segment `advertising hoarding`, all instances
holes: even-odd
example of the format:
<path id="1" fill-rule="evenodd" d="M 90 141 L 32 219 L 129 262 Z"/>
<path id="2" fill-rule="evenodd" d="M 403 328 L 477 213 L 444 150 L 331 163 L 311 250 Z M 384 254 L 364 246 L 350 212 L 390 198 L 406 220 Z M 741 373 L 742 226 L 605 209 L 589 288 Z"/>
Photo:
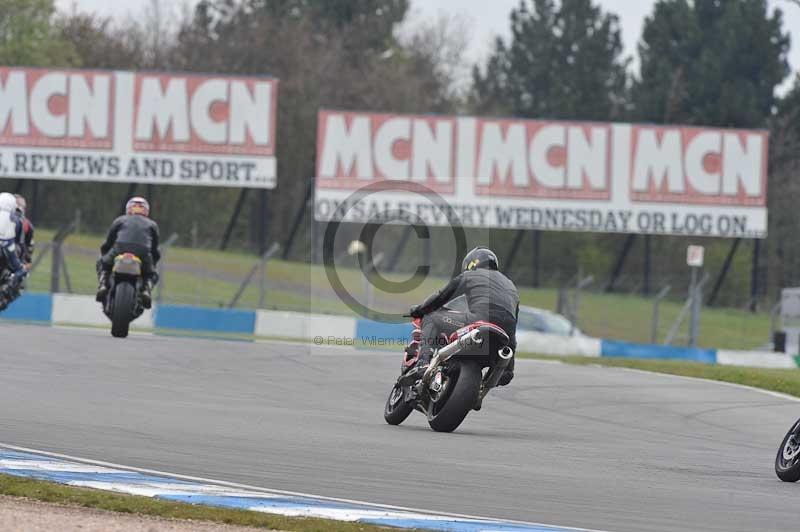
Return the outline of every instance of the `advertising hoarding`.
<path id="1" fill-rule="evenodd" d="M 89 182 L 114 182 L 259 188 L 274 188 L 276 180 L 275 127 L 277 80 L 269 78 L 142 72 L 69 70 L 0 67 L 0 177 L 47 179 Z"/>
<path id="2" fill-rule="evenodd" d="M 317 151 L 315 218 L 321 221 L 379 222 L 387 214 L 406 222 L 439 225 L 459 223 L 469 227 L 758 238 L 767 237 L 766 197 L 768 138 L 766 131 L 630 124 L 398 115 L 322 110 L 319 115 Z"/>

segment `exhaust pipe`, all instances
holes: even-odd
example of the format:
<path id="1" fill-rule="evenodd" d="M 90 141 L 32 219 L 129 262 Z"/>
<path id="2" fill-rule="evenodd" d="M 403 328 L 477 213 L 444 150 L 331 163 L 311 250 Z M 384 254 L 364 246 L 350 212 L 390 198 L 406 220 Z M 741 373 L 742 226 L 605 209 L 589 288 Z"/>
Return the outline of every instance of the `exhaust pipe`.
<path id="1" fill-rule="evenodd" d="M 422 379 L 425 384 L 429 383 L 435 371 L 443 364 L 455 355 L 467 348 L 476 345 L 481 345 L 483 342 L 480 331 L 476 329 L 460 338 L 455 342 L 437 351 L 432 360 Z"/>

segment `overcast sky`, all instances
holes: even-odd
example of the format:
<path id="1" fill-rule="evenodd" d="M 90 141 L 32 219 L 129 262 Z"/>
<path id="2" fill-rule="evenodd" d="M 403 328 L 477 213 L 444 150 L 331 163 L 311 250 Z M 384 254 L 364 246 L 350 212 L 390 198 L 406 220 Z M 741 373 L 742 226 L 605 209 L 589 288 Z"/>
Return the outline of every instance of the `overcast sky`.
<path id="1" fill-rule="evenodd" d="M 471 28 L 473 39 L 467 56 L 474 61 L 479 61 L 486 57 L 495 36 L 500 35 L 505 36 L 509 34 L 509 14 L 512 8 L 518 6 L 519 0 L 412 0 L 412 15 L 409 22 L 412 25 L 421 20 L 437 18 L 440 14 L 457 15 L 465 19 Z M 652 10 L 655 0 L 598 0 L 604 9 L 615 13 L 620 16 L 626 53 L 635 59 L 636 45 L 640 36 L 644 19 Z M 74 4 L 79 10 L 96 12 L 116 17 L 135 16 L 152 0 L 127 0 L 123 2 L 104 0 L 55 0 L 60 9 L 68 9 Z M 800 70 L 800 7 L 787 0 L 768 0 L 772 9 L 780 5 L 785 14 L 785 23 L 784 28 L 791 33 L 793 45 L 790 57 L 793 72 Z M 162 0 L 162 5 L 171 6 L 172 10 L 177 13 L 194 3 L 193 0 Z"/>

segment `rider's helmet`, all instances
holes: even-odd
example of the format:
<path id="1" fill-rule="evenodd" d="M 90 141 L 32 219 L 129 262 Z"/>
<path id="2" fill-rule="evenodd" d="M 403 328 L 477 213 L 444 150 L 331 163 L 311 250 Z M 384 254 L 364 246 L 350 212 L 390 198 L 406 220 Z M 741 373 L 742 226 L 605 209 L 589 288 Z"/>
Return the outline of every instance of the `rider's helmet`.
<path id="1" fill-rule="evenodd" d="M 141 197 L 134 197 L 127 201 L 126 208 L 126 215 L 140 215 L 145 217 L 149 217 L 150 207 L 149 203 L 145 198 Z"/>
<path id="2" fill-rule="evenodd" d="M 462 263 L 462 272 L 469 271 L 481 268 L 484 269 L 499 270 L 499 262 L 495 253 L 487 247 L 479 246 L 468 252 Z"/>
<path id="3" fill-rule="evenodd" d="M 5 212 L 14 213 L 17 208 L 17 203 L 16 199 L 13 194 L 5 192 L 0 193 L 0 212 Z"/>
<path id="4" fill-rule="evenodd" d="M 16 209 L 17 213 L 21 216 L 25 216 L 27 205 L 26 199 L 20 194 L 15 194 L 16 205 Z"/>

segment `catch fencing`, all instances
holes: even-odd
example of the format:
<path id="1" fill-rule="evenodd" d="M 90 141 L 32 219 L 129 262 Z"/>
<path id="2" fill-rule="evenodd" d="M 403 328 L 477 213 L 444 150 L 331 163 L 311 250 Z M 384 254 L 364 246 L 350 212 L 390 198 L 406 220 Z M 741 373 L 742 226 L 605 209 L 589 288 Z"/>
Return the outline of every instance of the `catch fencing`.
<path id="1" fill-rule="evenodd" d="M 278 258 L 282 250 L 278 245 L 270 247 L 262 257 L 250 254 L 186 247 L 186 235 L 165 235 L 162 247 L 161 280 L 154 295 L 159 304 L 212 308 L 260 309 L 349 316 L 360 315 L 343 300 L 341 292 L 332 285 L 330 271 L 320 264 L 284 261 Z M 649 294 L 644 294 L 642 277 L 619 275 L 614 292 L 608 292 L 608 277 L 585 273 L 581 269 L 573 276 L 557 273 L 541 279 L 542 288 L 527 288 L 521 269 L 507 272 L 515 280 L 524 279 L 520 286 L 524 304 L 561 313 L 572 321 L 585 335 L 640 343 L 689 345 L 688 321 L 678 321 L 688 294 L 689 276 L 651 279 Z M 57 230 L 37 232 L 38 247 L 28 290 L 73 295 L 93 295 L 96 289 L 95 263 L 102 238 L 79 233 L 80 221 L 76 219 Z M 382 288 L 381 279 L 402 280 L 410 278 L 408 273 L 393 270 L 397 263 L 388 249 L 373 256 L 369 282 L 358 266 L 363 256 L 345 253 L 335 258 L 337 276 L 344 290 L 355 299 L 364 302 L 367 308 L 399 316 L 446 282 L 447 277 L 439 272 L 413 288 L 399 293 L 390 293 Z M 751 300 L 743 298 L 731 309 L 703 308 L 699 332 L 699 345 L 712 345 L 740 349 L 768 349 L 774 329 L 780 326 L 769 314 L 774 305 L 761 299 L 761 313 L 750 313 Z M 424 260 L 423 252 L 409 253 L 411 260 Z M 710 290 L 707 286 L 701 301 L 707 303 Z M 366 311 L 361 317 L 375 317 Z"/>

